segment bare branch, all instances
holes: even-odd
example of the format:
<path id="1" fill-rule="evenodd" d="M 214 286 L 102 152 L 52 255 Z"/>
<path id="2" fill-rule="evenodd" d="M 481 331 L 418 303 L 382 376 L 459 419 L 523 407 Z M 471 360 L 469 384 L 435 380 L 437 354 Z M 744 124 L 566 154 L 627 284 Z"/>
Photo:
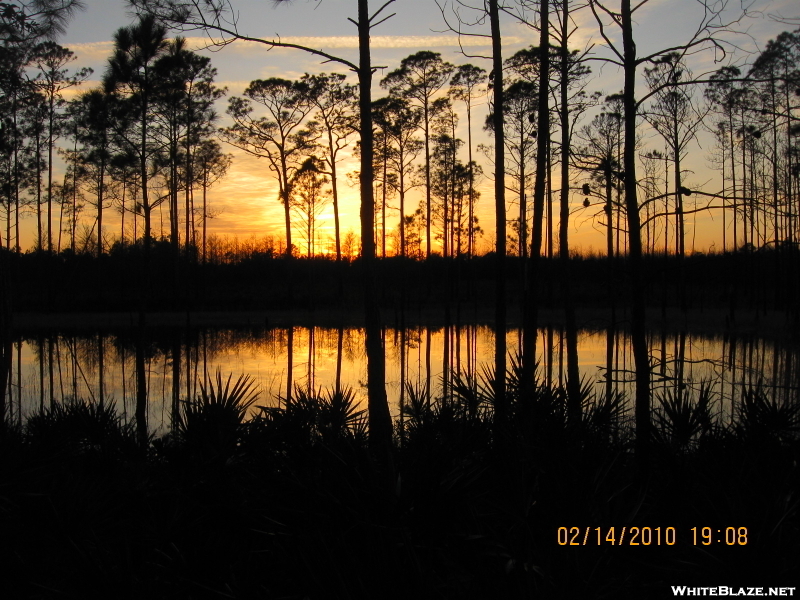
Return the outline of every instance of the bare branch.
<path id="1" fill-rule="evenodd" d="M 601 37 L 603 38 L 607 45 L 618 58 L 620 62 L 608 61 L 619 66 L 624 66 L 624 58 L 621 52 L 616 47 L 605 32 L 605 28 L 602 19 L 595 9 L 595 6 L 599 6 L 603 11 L 610 15 L 612 14 L 603 5 L 595 1 L 590 2 L 590 7 L 600 30 Z M 612 18 L 618 25 L 619 23 L 613 15 Z"/>
<path id="2" fill-rule="evenodd" d="M 389 5 L 396 0 L 388 0 L 369 18 L 370 26 L 374 26 L 378 24 L 372 25 L 372 21 Z M 379 22 L 382 22 L 387 18 L 389 18 L 395 14 L 394 12 L 393 14 Z"/>
<path id="3" fill-rule="evenodd" d="M 324 51 L 297 44 L 248 36 L 238 32 L 238 18 L 225 19 L 223 15 L 234 12 L 228 0 L 213 0 L 206 2 L 195 0 L 180 3 L 173 0 L 128 0 L 129 4 L 140 14 L 152 14 L 173 29 L 181 31 L 196 31 L 215 32 L 227 37 L 220 40 L 215 40 L 209 36 L 211 46 L 223 47 L 237 40 L 259 43 L 272 48 L 276 47 L 297 49 L 324 58 L 326 62 L 335 62 L 343 65 L 356 72 L 360 69 L 355 63 Z"/>

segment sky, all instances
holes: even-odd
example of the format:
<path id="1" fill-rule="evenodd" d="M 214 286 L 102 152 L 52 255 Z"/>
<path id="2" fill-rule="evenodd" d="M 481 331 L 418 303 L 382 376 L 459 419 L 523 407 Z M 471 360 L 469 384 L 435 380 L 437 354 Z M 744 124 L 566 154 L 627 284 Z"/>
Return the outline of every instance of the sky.
<path id="1" fill-rule="evenodd" d="M 355 18 L 355 0 L 300 0 L 278 3 L 269 0 L 232 0 L 242 35 L 294 42 L 323 50 L 357 63 L 356 28 L 347 18 Z M 235 155 L 229 174 L 210 190 L 209 201 L 216 215 L 209 222 L 209 231 L 246 238 L 269 235 L 284 238 L 283 209 L 279 202 L 276 183 L 264 159 L 258 159 L 228 146 L 225 150 Z M 452 18 L 453 3 L 430 0 L 395 0 L 382 13 L 395 15 L 372 31 L 372 64 L 383 67 L 375 73 L 374 99 L 384 94 L 377 83 L 407 56 L 422 49 L 433 50 L 455 65 L 471 62 L 490 71 L 490 61 L 461 54 L 458 37 L 448 30 L 442 13 Z M 218 71 L 217 84 L 228 88 L 228 97 L 241 94 L 251 80 L 271 77 L 298 78 L 304 73 L 343 72 L 355 83 L 355 75 L 334 63 L 321 64 L 319 58 L 294 49 L 273 49 L 251 42 L 237 42 L 216 51 L 202 49 L 206 42 L 201 32 L 187 32 L 191 46 L 208 55 Z M 136 20 L 123 0 L 84 0 L 86 10 L 77 13 L 59 42 L 77 54 L 73 69 L 90 66 L 95 72 L 80 91 L 98 85 L 113 47 L 113 33 Z M 692 34 L 700 6 L 698 0 L 652 0 L 637 13 L 635 34 L 640 55 L 668 47 Z M 796 0 L 753 1 L 748 10 L 748 17 L 736 26 L 744 33 L 729 39 L 743 50 L 755 52 L 789 26 L 775 22 L 768 15 L 797 13 Z M 588 212 L 577 209 L 584 197 L 576 191 L 570 199 L 576 209 L 570 229 L 570 244 L 577 250 L 603 250 L 605 234 Z M 690 155 L 690 183 L 710 191 L 720 189 L 719 175 L 707 167 L 708 136 L 702 136 Z M 584 10 L 574 14 L 578 28 L 572 39 L 574 48 L 592 48 L 593 57 L 608 57 L 590 11 Z M 503 17 L 503 57 L 538 42 L 538 33 L 510 17 Z M 718 214 L 697 217 L 695 226 L 687 224 L 687 232 L 693 232 L 697 251 L 721 242 L 721 222 Z M 596 61 L 587 90 L 611 94 L 621 89 L 621 77 L 616 66 Z M 484 246 L 494 243 L 493 183 L 487 176 L 481 184 L 482 197 L 476 210 L 485 231 Z M 358 189 L 344 181 L 340 188 L 343 236 L 348 230 L 358 231 Z M 694 58 L 691 67 L 697 75 L 731 61 L 747 62 L 747 52 L 724 56 L 725 62 L 715 64 L 711 52 Z M 481 129 L 487 112 L 486 98 L 480 98 L 472 112 L 474 144 L 493 142 Z M 468 54 L 489 56 L 489 39 L 482 37 L 461 38 Z M 330 207 L 320 218 L 319 229 L 333 237 L 333 216 Z M 25 221 L 27 240 L 23 239 L 23 248 L 32 246 L 33 218 Z M 230 124 L 225 114 L 227 98 L 219 101 L 220 126 Z M 357 169 L 357 162 L 349 153 L 345 152 L 344 172 Z M 467 138 L 466 114 L 462 111 L 458 135 Z M 645 143 L 658 150 L 664 143 L 645 135 Z M 423 193 L 420 189 L 407 205 L 414 207 Z M 487 33 L 488 24 L 470 31 Z M 732 1 L 730 15 L 740 8 Z"/>

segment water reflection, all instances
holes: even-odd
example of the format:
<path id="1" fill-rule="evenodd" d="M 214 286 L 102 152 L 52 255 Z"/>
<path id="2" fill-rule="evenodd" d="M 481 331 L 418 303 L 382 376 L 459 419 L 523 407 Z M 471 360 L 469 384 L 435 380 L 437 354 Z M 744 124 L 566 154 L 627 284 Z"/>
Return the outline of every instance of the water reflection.
<path id="1" fill-rule="evenodd" d="M 248 374 L 256 381 L 262 405 L 272 405 L 292 394 L 295 386 L 314 389 L 352 387 L 366 408 L 366 355 L 363 329 L 293 327 L 265 329 L 176 329 L 160 331 L 142 342 L 147 397 L 146 416 L 151 431 L 164 431 L 181 399 L 196 395 L 206 373 Z M 20 422 L 40 407 L 72 397 L 115 402 L 125 419 L 135 417 L 137 389 L 136 366 L 137 340 L 132 336 L 95 333 L 88 335 L 41 335 L 14 340 L 6 398 L 8 416 Z M 798 347 L 790 342 L 754 337 L 713 337 L 655 332 L 649 337 L 653 393 L 699 388 L 702 383 L 712 386 L 724 419 L 730 417 L 737 397 L 748 387 L 763 385 L 778 401 L 796 397 L 800 382 Z M 386 388 L 393 416 L 398 416 L 400 406 L 406 401 L 407 383 L 416 392 L 436 397 L 450 390 L 455 372 L 474 378 L 494 363 L 495 334 L 489 327 L 456 325 L 447 327 L 387 329 L 383 332 L 386 355 Z M 578 332 L 579 373 L 598 395 L 624 394 L 633 402 L 633 358 L 627 333 L 610 329 Z M 566 385 L 566 338 L 564 330 L 550 327 L 539 330 L 537 352 L 539 376 L 549 384 Z M 514 357 L 523 337 L 520 330 L 507 331 L 507 352 Z"/>

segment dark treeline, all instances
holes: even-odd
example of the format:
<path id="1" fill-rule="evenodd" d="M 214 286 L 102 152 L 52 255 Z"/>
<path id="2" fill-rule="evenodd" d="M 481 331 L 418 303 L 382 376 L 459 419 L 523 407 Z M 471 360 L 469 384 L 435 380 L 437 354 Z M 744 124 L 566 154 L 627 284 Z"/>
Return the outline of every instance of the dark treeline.
<path id="1" fill-rule="evenodd" d="M 350 308 L 362 293 L 358 259 L 337 261 L 333 258 L 285 258 L 273 246 L 243 242 L 216 245 L 206 264 L 197 263 L 194 255 L 179 254 L 176 260 L 169 240 L 153 243 L 150 260 L 148 308 L 163 311 L 230 311 L 245 310 Z M 648 255 L 644 260 L 645 299 L 649 308 L 677 308 L 694 311 L 721 310 L 734 322 L 739 311 L 781 311 L 792 321 L 797 320 L 800 253 L 789 246 L 776 249 L 722 254 L 695 254 L 682 260 L 672 255 Z M 140 292 L 130 276 L 141 263 L 143 247 L 116 245 L 100 258 L 90 254 L 2 253 L 10 272 L 7 280 L 13 289 L 13 308 L 18 312 L 136 311 Z M 492 254 L 482 257 L 447 259 L 436 256 L 424 261 L 394 257 L 378 259 L 376 273 L 380 306 L 386 310 L 443 309 L 447 305 L 464 309 L 491 309 L 494 299 L 495 262 Z M 627 295 L 626 257 L 572 256 L 569 273 L 574 303 L 581 308 L 625 308 Z M 564 269 L 559 259 L 541 258 L 539 306 L 549 308 L 564 306 Z M 508 257 L 506 277 L 510 310 L 521 304 L 524 292 L 523 257 Z"/>

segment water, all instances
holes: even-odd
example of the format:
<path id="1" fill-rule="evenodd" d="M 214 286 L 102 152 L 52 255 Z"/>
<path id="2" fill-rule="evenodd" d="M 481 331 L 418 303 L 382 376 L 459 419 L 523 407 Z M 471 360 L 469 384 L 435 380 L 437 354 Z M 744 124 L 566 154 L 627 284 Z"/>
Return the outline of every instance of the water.
<path id="1" fill-rule="evenodd" d="M 148 387 L 148 424 L 157 434 L 169 428 L 172 403 L 196 395 L 207 373 L 251 377 L 259 394 L 257 405 L 275 405 L 295 387 L 316 388 L 351 387 L 366 408 L 366 361 L 363 329 L 347 328 L 289 327 L 264 329 L 174 329 L 163 331 L 145 344 L 145 359 Z M 10 382 L 8 416 L 20 422 L 39 408 L 72 396 L 115 403 L 125 418 L 133 418 L 136 394 L 134 338 L 94 332 L 74 335 L 46 334 L 14 340 Z M 711 386 L 724 420 L 730 418 L 737 398 L 747 386 L 764 385 L 778 398 L 796 398 L 800 383 L 800 349 L 787 341 L 755 337 L 709 336 L 652 332 L 649 338 L 653 386 L 656 394 L 681 388 L 698 389 L 701 384 Z M 387 393 L 393 416 L 397 416 L 408 391 L 402 381 L 418 391 L 428 389 L 434 397 L 451 384 L 453 371 L 479 378 L 493 362 L 494 331 L 482 325 L 441 328 L 384 329 Z M 621 391 L 632 400 L 633 361 L 628 337 L 624 331 L 581 330 L 578 337 L 579 370 L 586 383 L 599 395 Z M 545 328 L 538 331 L 537 350 L 540 378 L 551 384 L 563 384 L 566 370 L 565 334 L 559 328 Z M 521 343 L 521 331 L 508 330 L 508 354 L 513 357 Z"/>

